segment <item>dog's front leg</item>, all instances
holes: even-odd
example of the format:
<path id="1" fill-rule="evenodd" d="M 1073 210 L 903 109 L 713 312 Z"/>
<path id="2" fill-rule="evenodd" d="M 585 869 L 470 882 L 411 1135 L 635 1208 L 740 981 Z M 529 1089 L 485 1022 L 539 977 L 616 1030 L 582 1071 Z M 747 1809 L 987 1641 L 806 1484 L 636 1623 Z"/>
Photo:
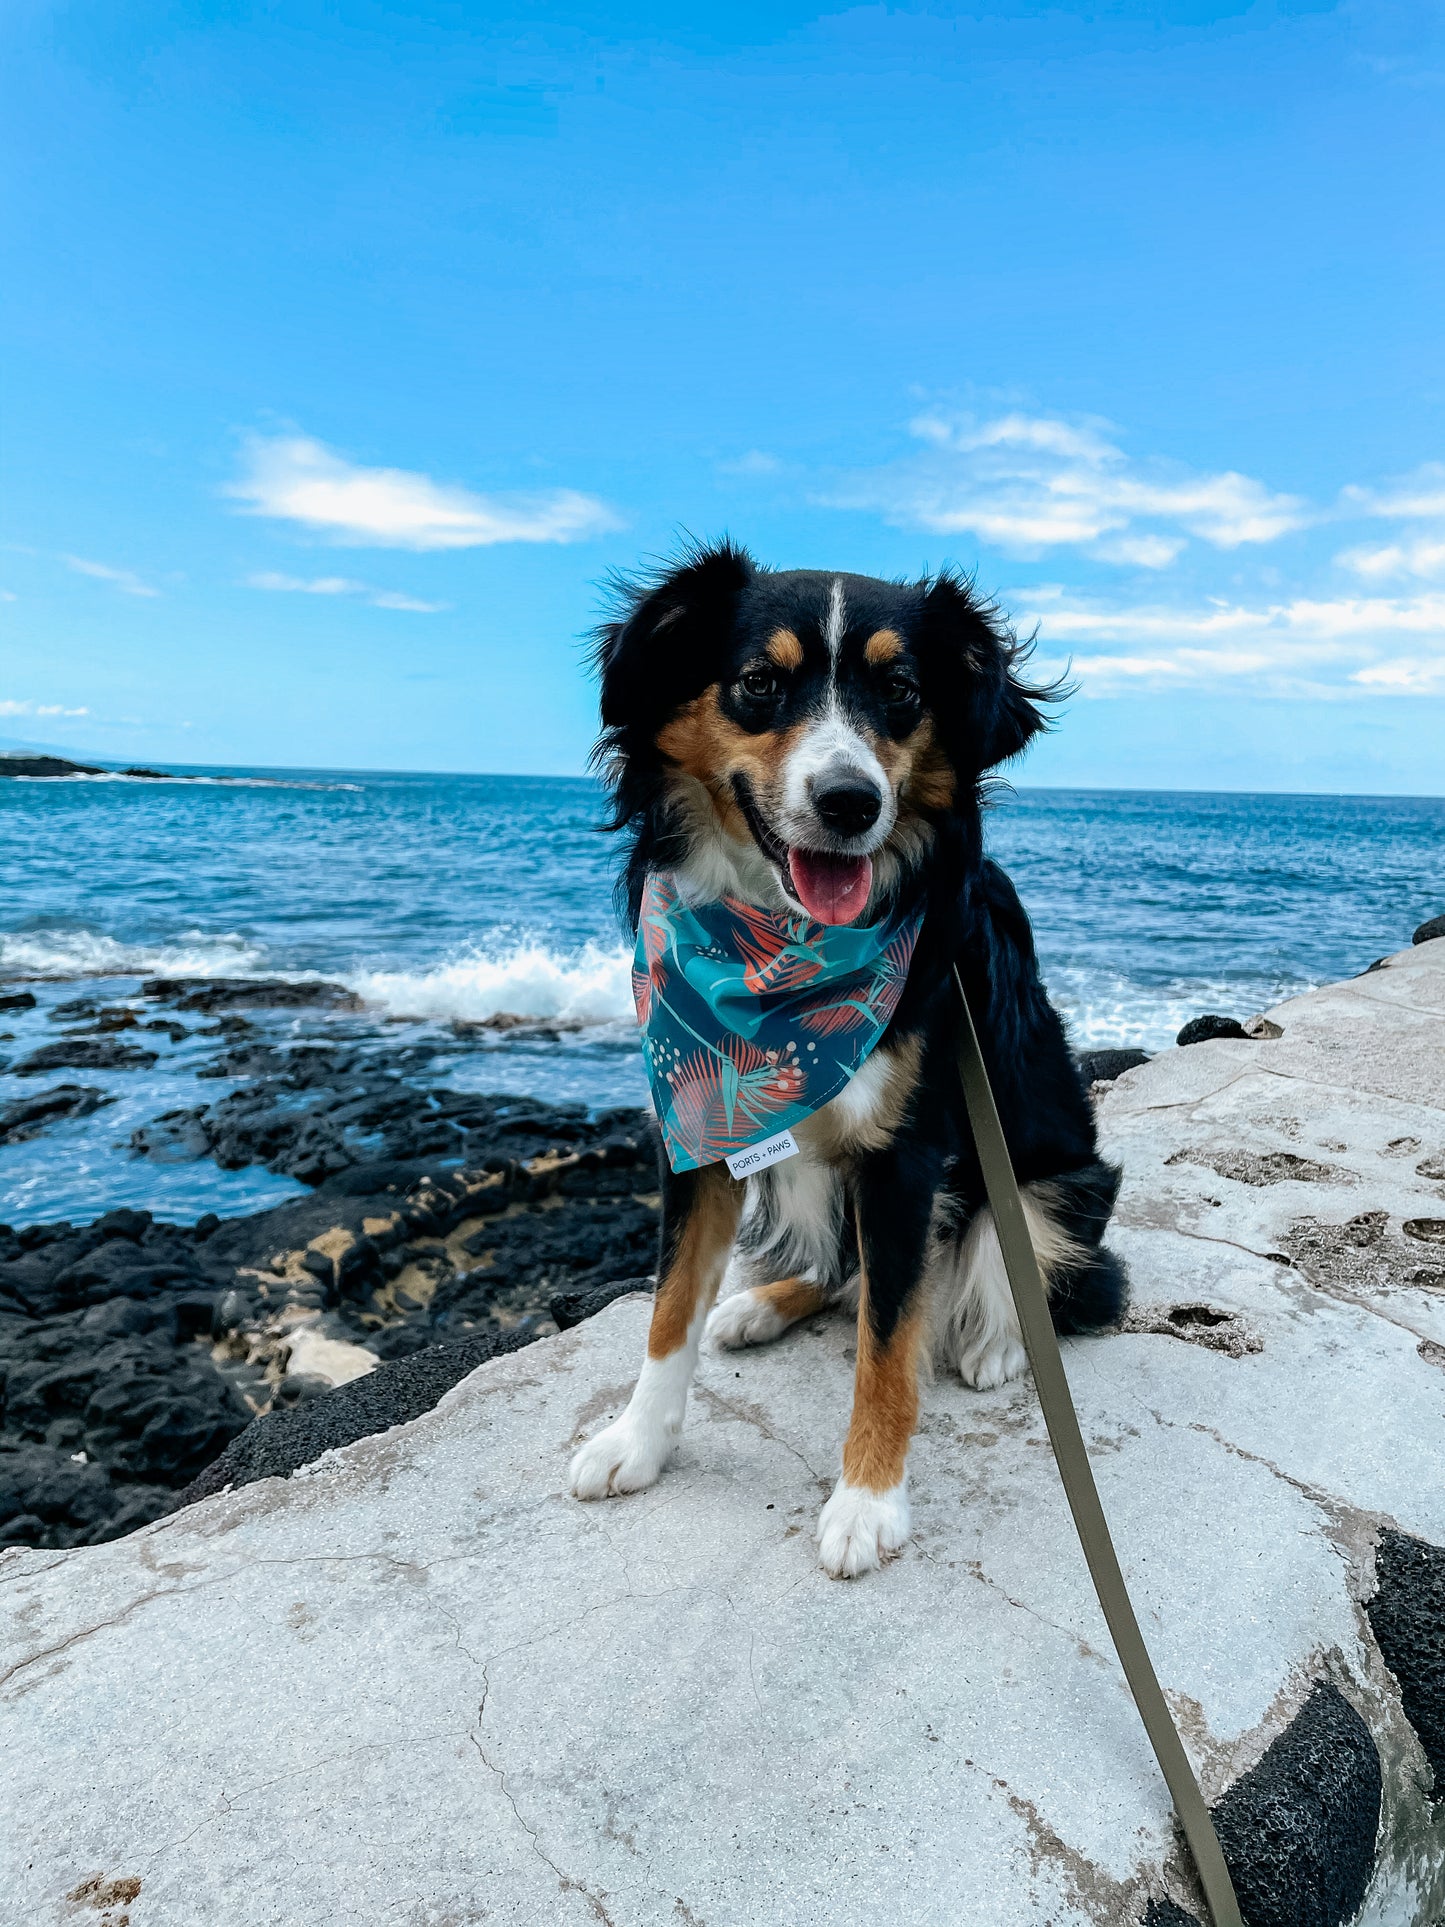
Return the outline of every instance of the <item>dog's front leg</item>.
<path id="1" fill-rule="evenodd" d="M 642 1489 L 656 1481 L 680 1432 L 703 1326 L 716 1295 L 738 1226 L 743 1189 L 722 1163 L 689 1173 L 671 1174 L 664 1164 L 661 1261 L 645 1361 L 628 1406 L 621 1416 L 578 1450 L 570 1465 L 570 1490 L 581 1499 L 594 1499 Z"/>
<path id="2" fill-rule="evenodd" d="M 921 1146 L 903 1144 L 867 1158 L 859 1170 L 855 1193 L 859 1240 L 860 1274 L 854 1408 L 843 1452 L 843 1474 L 822 1511 L 818 1531 L 820 1562 L 833 1577 L 852 1578 L 881 1565 L 900 1550 L 910 1530 L 905 1471 L 908 1448 L 917 1421 L 919 1360 L 928 1325 L 924 1282 L 930 1221 L 939 1173 L 937 1159 Z"/>

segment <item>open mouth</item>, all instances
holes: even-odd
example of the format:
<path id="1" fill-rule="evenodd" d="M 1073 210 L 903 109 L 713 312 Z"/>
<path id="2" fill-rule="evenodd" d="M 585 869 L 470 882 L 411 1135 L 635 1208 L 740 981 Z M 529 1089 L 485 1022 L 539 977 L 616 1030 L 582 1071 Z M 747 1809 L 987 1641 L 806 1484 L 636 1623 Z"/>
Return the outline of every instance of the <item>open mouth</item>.
<path id="1" fill-rule="evenodd" d="M 739 805 L 757 845 L 783 876 L 792 894 L 814 920 L 829 925 L 851 924 L 864 912 L 872 889 L 873 865 L 871 857 L 844 855 L 785 845 L 763 819 L 745 779 L 735 775 L 733 785 Z"/>
<path id="2" fill-rule="evenodd" d="M 832 925 L 853 923 L 866 907 L 872 887 L 873 865 L 869 856 L 842 856 L 795 847 L 788 851 L 787 866 L 794 894 L 815 921 Z"/>

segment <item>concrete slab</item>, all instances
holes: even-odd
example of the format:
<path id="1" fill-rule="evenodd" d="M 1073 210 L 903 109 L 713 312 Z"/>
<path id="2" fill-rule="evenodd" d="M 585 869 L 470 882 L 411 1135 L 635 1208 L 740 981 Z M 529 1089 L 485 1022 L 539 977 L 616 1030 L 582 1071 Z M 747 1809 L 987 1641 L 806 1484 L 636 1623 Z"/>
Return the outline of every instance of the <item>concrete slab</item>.
<path id="1" fill-rule="evenodd" d="M 840 1319 L 816 1318 L 764 1352 L 705 1357 L 680 1454 L 657 1488 L 624 1501 L 582 1507 L 564 1493 L 568 1448 L 625 1401 L 642 1347 L 648 1305 L 632 1296 L 570 1332 L 484 1366 L 414 1422 L 96 1549 L 3 1554 L 0 1920 L 140 1927 L 599 1922 L 621 1927 L 928 1922 L 1003 1927 L 1139 1922 L 1163 1895 L 1199 1912 L 1158 1775 L 1095 1605 L 1029 1383 L 985 1394 L 933 1384 L 912 1463 L 915 1531 L 902 1559 L 857 1585 L 832 1583 L 817 1570 L 812 1533 L 849 1413 L 852 1338 Z M 1381 1526 L 1445 1546 L 1445 1294 L 1412 1278 L 1440 1256 L 1403 1227 L 1445 1217 L 1445 1070 L 1445 943 L 1429 943 L 1366 978 L 1279 1006 L 1280 1039 L 1195 1045 L 1129 1073 L 1100 1099 L 1107 1144 L 1127 1165 L 1117 1241 L 1135 1279 L 1134 1330 L 1066 1347 L 1068 1370 L 1119 1549 L 1161 1678 L 1211 1800 L 1259 1765 L 1323 1680 L 1362 1716 L 1383 1772 L 1382 1818 L 1358 1919 L 1375 1927 L 1426 1927 L 1445 1911 L 1445 1821 L 1429 1799 L 1433 1774 L 1365 1615 Z"/>

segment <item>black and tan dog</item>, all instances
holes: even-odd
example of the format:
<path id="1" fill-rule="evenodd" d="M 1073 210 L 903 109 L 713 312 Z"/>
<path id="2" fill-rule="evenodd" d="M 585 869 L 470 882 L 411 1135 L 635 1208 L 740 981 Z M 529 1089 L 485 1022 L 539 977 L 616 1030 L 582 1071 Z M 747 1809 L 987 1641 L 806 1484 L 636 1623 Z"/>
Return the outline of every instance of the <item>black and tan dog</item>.
<path id="1" fill-rule="evenodd" d="M 761 570 L 737 547 L 697 549 L 659 580 L 624 585 L 622 610 L 599 634 L 603 734 L 598 751 L 630 849 L 623 884 L 633 925 L 648 869 L 668 871 L 691 901 L 732 897 L 837 923 L 873 917 L 887 900 L 923 903 L 924 918 L 902 998 L 886 1035 L 843 1092 L 795 1131 L 801 1154 L 741 1183 L 721 1164 L 675 1176 L 663 1165 L 663 1248 L 645 1363 L 627 1410 L 575 1454 L 572 1491 L 588 1500 L 645 1488 L 658 1478 L 679 1431 L 705 1321 L 710 1340 L 731 1348 L 763 1343 L 832 1301 L 857 1296 L 856 1396 L 838 1482 L 818 1525 L 821 1563 L 832 1575 L 858 1576 L 899 1551 L 909 1530 L 904 1466 L 918 1411 L 920 1370 L 932 1357 L 980 1389 L 1014 1378 L 1026 1361 L 957 1081 L 955 962 L 962 968 L 1059 1330 L 1083 1332 L 1117 1323 L 1125 1301 L 1124 1271 L 1102 1244 L 1119 1177 L 1098 1155 L 1090 1103 L 1036 966 L 1029 924 L 1008 877 L 983 855 L 981 820 L 987 771 L 1019 752 L 1040 728 L 1047 694 L 1021 680 L 1021 651 L 997 614 L 953 574 L 910 585 L 848 575 Z M 726 1273 L 738 1287 L 707 1317 Z"/>

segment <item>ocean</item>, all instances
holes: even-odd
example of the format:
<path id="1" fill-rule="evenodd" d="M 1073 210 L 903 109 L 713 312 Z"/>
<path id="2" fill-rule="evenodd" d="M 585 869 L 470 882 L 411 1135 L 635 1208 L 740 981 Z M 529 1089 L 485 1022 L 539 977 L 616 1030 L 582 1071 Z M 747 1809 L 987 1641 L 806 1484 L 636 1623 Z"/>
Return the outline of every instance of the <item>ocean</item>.
<path id="1" fill-rule="evenodd" d="M 93 778 L 0 781 L 0 992 L 29 988 L 37 1007 L 0 1015 L 0 1107 L 62 1081 L 105 1091 L 106 1107 L 0 1149 L 0 1221 L 83 1220 L 122 1204 L 182 1220 L 256 1210 L 302 1189 L 265 1171 L 134 1158 L 129 1133 L 167 1111 L 217 1099 L 229 1086 L 197 1077 L 216 1051 L 197 1027 L 179 1041 L 147 1032 L 153 1067 L 18 1077 L 13 1066 L 60 1034 L 53 1012 L 77 1000 L 135 1000 L 146 977 L 280 977 L 337 981 L 363 998 L 364 1013 L 345 1017 L 281 1014 L 265 1021 L 287 1037 L 325 1028 L 384 1046 L 394 1039 L 426 1038 L 428 1083 L 609 1105 L 642 1101 L 644 1088 L 631 1020 L 629 958 L 611 907 L 613 846 L 599 831 L 601 793 L 588 779 L 236 770 L 229 782 Z M 990 851 L 1013 875 L 1032 918 L 1045 977 L 1077 1046 L 1169 1044 L 1183 1021 L 1205 1010 L 1245 1017 L 1304 988 L 1357 973 L 1445 907 L 1445 799 L 1020 790 L 1001 795 L 987 821 Z M 551 1039 L 464 1029 L 503 1012 L 560 1024 Z"/>

